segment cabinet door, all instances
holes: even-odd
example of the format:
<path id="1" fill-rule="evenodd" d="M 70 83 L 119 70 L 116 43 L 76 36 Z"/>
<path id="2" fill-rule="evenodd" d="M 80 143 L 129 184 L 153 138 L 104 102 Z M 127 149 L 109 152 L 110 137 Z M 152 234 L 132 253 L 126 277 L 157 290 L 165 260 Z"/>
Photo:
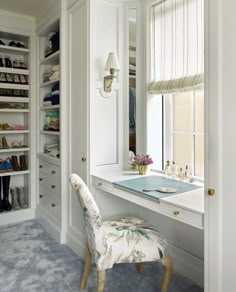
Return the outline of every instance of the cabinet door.
<path id="1" fill-rule="evenodd" d="M 87 130 L 86 132 L 87 124 L 86 122 L 87 118 L 87 84 L 86 59 L 87 61 L 86 46 L 87 39 L 86 36 L 86 6 L 84 1 L 79 1 L 71 7 L 68 14 L 68 28 L 69 58 L 68 62 L 69 68 L 68 67 L 69 75 L 68 81 L 69 87 L 69 102 L 70 100 L 69 111 L 70 137 L 69 149 L 70 153 L 70 173 L 76 173 L 82 177 L 86 182 L 87 156 Z"/>

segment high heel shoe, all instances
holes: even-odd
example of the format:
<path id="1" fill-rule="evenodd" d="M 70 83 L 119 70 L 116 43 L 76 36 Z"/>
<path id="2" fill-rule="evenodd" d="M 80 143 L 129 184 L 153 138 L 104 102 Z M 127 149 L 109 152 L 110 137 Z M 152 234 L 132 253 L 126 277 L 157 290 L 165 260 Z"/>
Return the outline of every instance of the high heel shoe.
<path id="1" fill-rule="evenodd" d="M 0 73 L 0 82 L 2 83 L 6 83 L 6 77 L 5 73 Z"/>
<path id="2" fill-rule="evenodd" d="M 19 75 L 15 74 L 14 73 L 13 80 L 14 78 L 14 83 L 19 84 L 21 84 L 19 77 Z"/>
<path id="3" fill-rule="evenodd" d="M 2 56 L 0 56 L 0 67 L 4 67 L 3 60 Z"/>
<path id="4" fill-rule="evenodd" d="M 8 73 L 6 73 L 6 77 L 7 83 L 14 83 L 13 80 L 13 75 Z"/>
<path id="5" fill-rule="evenodd" d="M 20 77 L 20 83 L 23 84 L 28 84 L 28 82 L 25 76 L 21 74 Z"/>

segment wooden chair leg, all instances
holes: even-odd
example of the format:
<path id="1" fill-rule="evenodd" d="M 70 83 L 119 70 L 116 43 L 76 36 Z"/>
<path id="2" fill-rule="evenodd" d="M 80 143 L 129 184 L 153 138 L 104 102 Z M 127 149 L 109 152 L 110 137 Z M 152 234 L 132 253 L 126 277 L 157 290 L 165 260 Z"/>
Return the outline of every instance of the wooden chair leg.
<path id="1" fill-rule="evenodd" d="M 164 273 L 163 277 L 162 284 L 161 292 L 166 292 L 169 290 L 167 290 L 169 285 L 172 274 L 173 269 L 173 265 L 171 257 L 169 255 L 162 259 L 161 261 L 164 269 Z"/>
<path id="2" fill-rule="evenodd" d="M 143 266 L 143 264 L 141 263 L 136 263 L 136 269 L 138 273 L 142 273 L 144 269 Z"/>
<path id="3" fill-rule="evenodd" d="M 97 292 L 102 292 L 104 291 L 105 283 L 105 271 L 97 271 Z"/>
<path id="4" fill-rule="evenodd" d="M 86 289 L 87 285 L 87 282 L 89 274 L 91 262 L 91 253 L 89 248 L 87 244 L 86 249 L 86 254 L 84 268 L 83 273 L 80 284 L 80 288 L 81 290 Z"/>

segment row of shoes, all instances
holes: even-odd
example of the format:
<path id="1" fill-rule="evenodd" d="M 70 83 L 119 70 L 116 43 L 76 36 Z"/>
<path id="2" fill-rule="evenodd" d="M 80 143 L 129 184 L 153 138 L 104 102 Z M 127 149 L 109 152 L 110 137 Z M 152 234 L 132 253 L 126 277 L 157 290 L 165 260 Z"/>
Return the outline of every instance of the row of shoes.
<path id="1" fill-rule="evenodd" d="M 20 74 L 1 73 L 0 74 L 0 82 L 2 83 L 6 83 L 23 84 L 28 84 L 27 78 L 26 75 Z"/>
<path id="2" fill-rule="evenodd" d="M 27 67 L 23 60 L 20 60 L 16 59 L 12 62 L 10 57 L 6 55 L 4 58 L 0 55 L 0 67 L 12 68 L 19 69 L 23 69 L 23 70 L 27 69 Z"/>
<path id="3" fill-rule="evenodd" d="M 15 130 L 13 131 L 22 130 L 27 130 L 27 129 L 24 125 L 16 124 L 9 125 L 8 123 L 3 123 L 1 124 L 0 122 L 0 131 L 4 131 Z"/>
<path id="4" fill-rule="evenodd" d="M 0 173 L 15 171 L 23 171 L 27 170 L 26 161 L 26 156 L 24 155 L 20 155 L 19 158 L 19 162 L 21 163 L 18 163 L 18 157 L 14 155 L 14 156 L 9 157 L 4 160 L 2 159 L 0 159 Z"/>
<path id="5" fill-rule="evenodd" d="M 27 208 L 28 206 L 23 186 L 11 187 L 10 189 L 10 181 L 11 177 L 10 175 L 8 176 L 0 177 L 0 212 L 6 211 L 10 211 L 12 209 L 17 210 L 21 208 Z M 11 204 L 9 198 L 9 194 L 11 194 Z"/>
<path id="6" fill-rule="evenodd" d="M 7 140 L 5 136 L 3 136 L 1 140 L 0 138 L 0 149 L 20 148 L 24 148 L 28 147 L 27 144 L 26 145 L 23 141 L 19 141 L 15 140 L 11 142 L 11 148 L 9 145 Z"/>
<path id="7" fill-rule="evenodd" d="M 21 48 L 25 48 L 25 46 L 23 42 L 10 41 L 7 45 L 9 46 Z M 6 45 L 1 39 L 0 41 L 0 45 Z"/>
<path id="8" fill-rule="evenodd" d="M 11 89 L 6 89 L 0 88 L 0 96 L 4 96 L 19 97 L 28 97 L 28 92 L 27 90 Z"/>

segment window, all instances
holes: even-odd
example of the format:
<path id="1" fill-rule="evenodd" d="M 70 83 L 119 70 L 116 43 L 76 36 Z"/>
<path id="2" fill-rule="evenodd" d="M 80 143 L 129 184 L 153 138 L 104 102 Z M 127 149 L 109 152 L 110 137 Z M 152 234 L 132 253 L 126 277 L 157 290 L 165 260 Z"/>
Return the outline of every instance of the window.
<path id="1" fill-rule="evenodd" d="M 177 161 L 179 167 L 183 168 L 187 165 L 190 173 L 196 177 L 204 177 L 204 91 L 197 91 L 195 92 L 191 92 L 171 94 L 164 96 L 165 109 L 164 114 L 165 117 L 164 130 L 165 141 L 164 146 L 164 154 L 165 160 L 173 160 Z"/>
<path id="2" fill-rule="evenodd" d="M 169 0 L 155 2 L 150 8 L 150 43 L 149 73 L 150 79 L 147 102 L 147 123 L 148 151 L 158 161 L 158 165 L 153 166 L 159 169 L 164 167 L 164 160 L 174 160 L 184 169 L 187 164 L 192 175 L 196 177 L 204 177 L 204 92 L 203 88 L 204 76 L 204 70 L 203 7 L 203 0 Z M 155 131 L 157 137 L 153 138 Z M 162 131 L 160 135 L 160 126 Z"/>

